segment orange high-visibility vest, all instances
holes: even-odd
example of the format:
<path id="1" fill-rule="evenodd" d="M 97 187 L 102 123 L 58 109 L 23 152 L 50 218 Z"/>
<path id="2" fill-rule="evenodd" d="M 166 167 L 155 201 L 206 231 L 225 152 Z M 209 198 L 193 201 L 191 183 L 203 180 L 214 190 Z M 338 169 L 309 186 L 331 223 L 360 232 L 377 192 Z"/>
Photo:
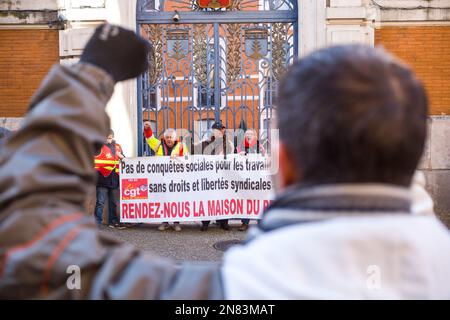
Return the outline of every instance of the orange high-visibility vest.
<path id="1" fill-rule="evenodd" d="M 120 159 L 118 155 L 119 152 L 122 153 L 122 149 L 120 145 L 116 143 L 115 145 L 116 151 L 114 156 L 111 150 L 106 144 L 102 146 L 100 154 L 96 156 L 94 160 L 95 168 L 98 171 L 105 177 L 108 177 L 114 170 L 118 175 L 119 171 L 119 167 Z"/>

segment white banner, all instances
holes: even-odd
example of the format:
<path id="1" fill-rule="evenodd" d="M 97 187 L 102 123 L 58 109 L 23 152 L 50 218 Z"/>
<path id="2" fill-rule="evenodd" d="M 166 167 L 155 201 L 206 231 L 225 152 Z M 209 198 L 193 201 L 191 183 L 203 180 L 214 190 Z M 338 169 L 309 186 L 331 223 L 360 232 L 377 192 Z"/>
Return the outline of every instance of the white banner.
<path id="1" fill-rule="evenodd" d="M 158 223 L 166 221 L 199 221 L 238 218 L 259 219 L 262 212 L 270 203 L 273 198 L 273 185 L 269 172 L 266 158 L 258 154 L 243 156 L 234 154 L 225 156 L 200 155 L 174 158 L 166 157 L 149 157 L 127 158 L 121 163 L 120 178 L 120 222 L 131 222 Z"/>

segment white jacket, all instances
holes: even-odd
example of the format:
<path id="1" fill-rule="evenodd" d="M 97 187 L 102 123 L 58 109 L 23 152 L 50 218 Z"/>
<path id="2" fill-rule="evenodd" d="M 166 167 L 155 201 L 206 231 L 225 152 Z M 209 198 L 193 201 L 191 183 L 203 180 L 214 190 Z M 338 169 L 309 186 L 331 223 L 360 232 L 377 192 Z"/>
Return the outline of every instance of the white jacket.
<path id="1" fill-rule="evenodd" d="M 407 213 L 371 212 L 367 214 L 360 212 L 338 214 L 327 211 L 311 213 L 306 210 L 278 209 L 269 210 L 264 219 L 268 221 L 284 220 L 289 221 L 288 225 L 266 232 L 259 231 L 253 239 L 243 246 L 234 247 L 225 254 L 222 272 L 224 287 L 224 294 L 227 299 L 450 299 L 450 234 L 444 225 L 433 216 L 419 216 Z M 330 215 L 329 219 L 313 218 L 305 222 L 297 221 L 298 217 L 306 217 L 309 213 L 318 217 Z M 359 186 L 343 188 L 365 190 L 369 194 L 374 194 L 373 186 Z M 401 188 L 383 187 L 387 194 L 402 193 Z M 408 191 L 404 191 L 405 198 Z"/>

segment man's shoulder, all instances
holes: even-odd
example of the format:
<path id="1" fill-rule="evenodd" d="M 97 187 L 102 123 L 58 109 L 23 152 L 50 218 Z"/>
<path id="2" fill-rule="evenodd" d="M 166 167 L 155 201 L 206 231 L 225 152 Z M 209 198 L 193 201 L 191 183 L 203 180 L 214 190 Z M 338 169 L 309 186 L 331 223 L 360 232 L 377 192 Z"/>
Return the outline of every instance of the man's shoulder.
<path id="1" fill-rule="evenodd" d="M 374 266 L 382 270 L 387 283 L 384 297 L 394 297 L 405 293 L 400 290 L 405 283 L 400 273 L 407 271 L 415 277 L 431 277 L 430 283 L 438 283 L 445 278 L 445 273 L 433 274 L 429 272 L 430 268 L 445 270 L 450 268 L 450 236 L 446 228 L 430 217 L 416 217 L 403 215 L 402 217 L 342 218 L 332 219 L 320 222 L 307 222 L 284 227 L 258 235 L 244 246 L 236 246 L 225 253 L 222 271 L 226 289 L 226 296 L 233 298 L 258 297 L 269 298 L 319 298 L 362 298 L 361 293 L 368 296 L 370 292 L 363 292 L 366 288 L 366 280 Z M 232 280 L 239 277 L 249 279 L 246 284 L 254 282 L 255 286 L 243 287 Z M 278 279 L 268 284 L 263 279 Z M 303 290 L 308 287 L 314 287 L 316 291 Z M 269 289 L 272 293 L 263 294 L 262 292 Z M 292 279 L 298 279 L 297 284 L 292 283 Z"/>
<path id="2" fill-rule="evenodd" d="M 299 240 L 305 239 L 306 240 L 316 237 L 323 239 L 330 239 L 330 241 L 343 240 L 363 239 L 369 237 L 380 237 L 387 241 L 394 238 L 408 237 L 420 230 L 424 230 L 423 236 L 435 234 L 437 233 L 448 236 L 450 241 L 450 234 L 437 218 L 428 216 L 416 216 L 405 213 L 386 214 L 348 215 L 310 222 L 300 223 L 294 224 L 268 232 L 263 236 L 271 238 L 276 238 L 280 237 L 285 238 L 293 237 Z"/>
<path id="3" fill-rule="evenodd" d="M 264 256 L 278 255 L 280 251 L 309 259 L 309 255 L 313 252 L 316 257 L 320 256 L 327 257 L 334 256 L 335 252 L 344 252 L 355 259 L 373 251 L 384 252 L 389 252 L 394 248 L 402 248 L 402 252 L 406 254 L 420 253 L 426 253 L 436 247 L 445 248 L 450 252 L 450 233 L 446 227 L 434 217 L 420 217 L 403 214 L 395 216 L 391 215 L 366 217 L 351 217 L 335 218 L 323 221 L 299 223 L 279 228 L 272 231 L 260 233 L 241 250 Z M 450 253 L 447 258 L 450 260 Z"/>

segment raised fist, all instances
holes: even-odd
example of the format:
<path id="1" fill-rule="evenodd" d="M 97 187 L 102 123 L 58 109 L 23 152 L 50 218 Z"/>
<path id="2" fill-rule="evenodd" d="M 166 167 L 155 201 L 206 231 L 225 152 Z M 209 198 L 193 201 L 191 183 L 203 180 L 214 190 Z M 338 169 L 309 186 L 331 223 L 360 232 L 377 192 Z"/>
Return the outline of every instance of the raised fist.
<path id="1" fill-rule="evenodd" d="M 144 124 L 144 133 L 146 138 L 150 138 L 153 134 L 151 127 L 150 122 L 146 121 Z"/>
<path id="2" fill-rule="evenodd" d="M 86 45 L 80 60 L 97 66 L 109 73 L 116 82 L 136 77 L 145 71 L 148 67 L 148 54 L 151 50 L 151 46 L 149 42 L 138 36 L 133 32 L 117 26 L 109 24 L 104 24 L 96 28 L 95 32 Z"/>

